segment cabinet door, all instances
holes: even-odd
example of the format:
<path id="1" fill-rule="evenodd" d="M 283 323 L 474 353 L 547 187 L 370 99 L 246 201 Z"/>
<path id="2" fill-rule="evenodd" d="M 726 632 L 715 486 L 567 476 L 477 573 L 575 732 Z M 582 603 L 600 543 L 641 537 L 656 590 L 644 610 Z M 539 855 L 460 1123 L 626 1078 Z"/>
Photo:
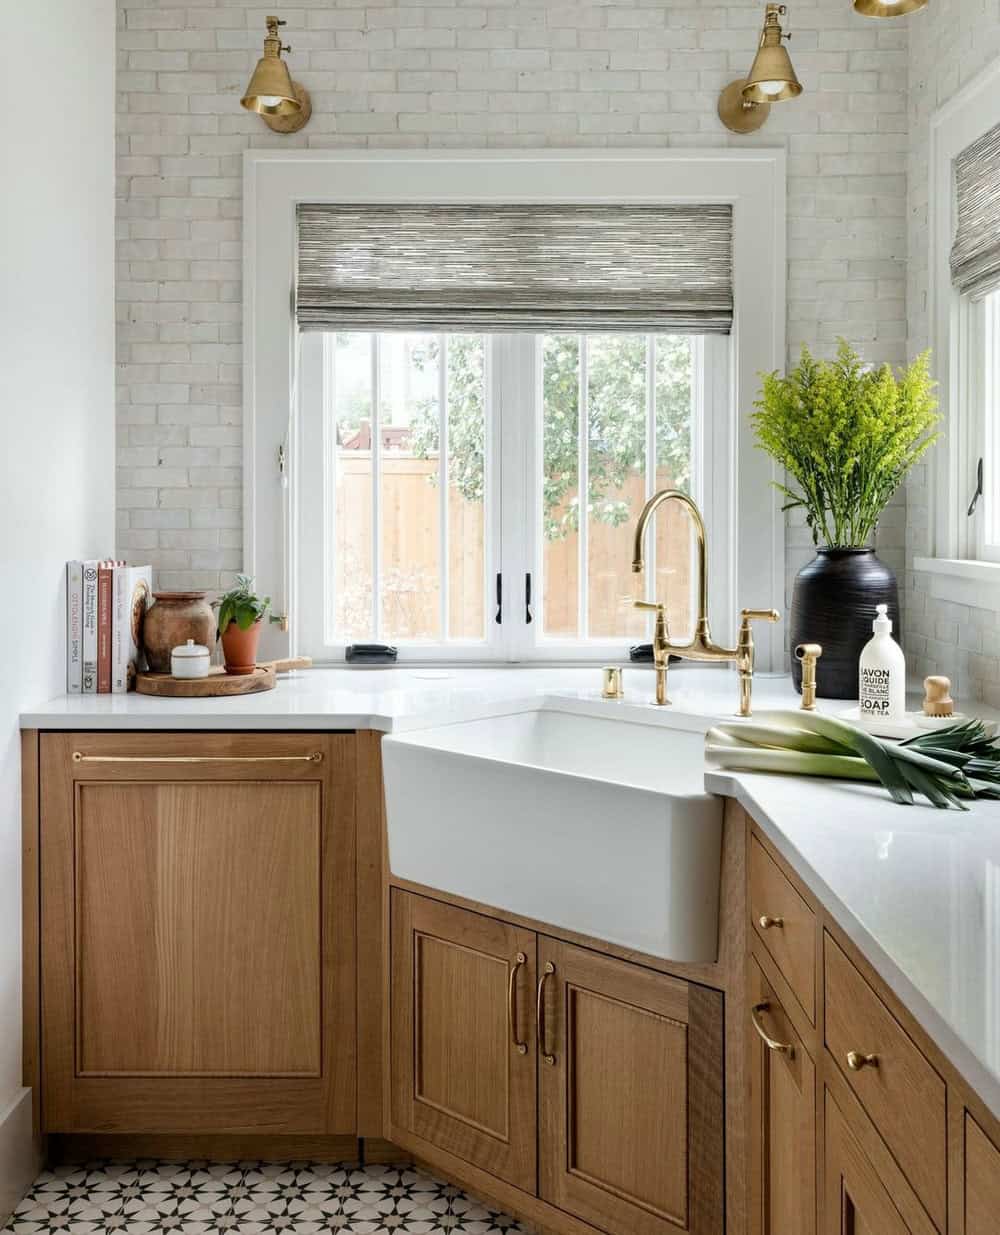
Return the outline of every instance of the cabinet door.
<path id="1" fill-rule="evenodd" d="M 751 1040 L 750 1051 L 751 1105 L 750 1167 L 751 1171 L 751 1235 L 816 1235 L 815 1067 L 785 1011 L 754 958 L 750 959 Z"/>
<path id="2" fill-rule="evenodd" d="M 823 1213 L 823 1235 L 918 1235 L 916 1230 L 908 1226 L 894 1204 L 889 1190 L 879 1177 L 869 1157 L 865 1154 L 828 1091 L 826 1097 L 825 1156 L 825 1187 Z M 927 1227 L 920 1226 L 919 1235 L 934 1230 L 928 1221 Z"/>
<path id="3" fill-rule="evenodd" d="M 542 938 L 538 949 L 542 989 L 539 1001 L 540 1195 L 549 1202 L 614 1235 L 675 1235 L 678 1230 L 700 1235 L 718 1235 L 723 1228 L 724 1147 L 722 997 L 719 993 L 595 953 Z"/>
<path id="4" fill-rule="evenodd" d="M 528 1192 L 536 1192 L 537 1081 L 532 998 L 536 968 L 536 936 L 531 932 L 429 899 L 395 890 L 392 895 L 391 1027 L 393 1120 L 401 1128 Z"/>
<path id="5" fill-rule="evenodd" d="M 1000 1215 L 1000 1152 L 989 1139 L 972 1116 L 965 1112 L 965 1162 L 964 1166 L 966 1235 L 995 1235 Z"/>
<path id="6" fill-rule="evenodd" d="M 355 1126 L 354 735 L 43 734 L 41 832 L 44 1119 L 46 1131 L 352 1133 Z"/>

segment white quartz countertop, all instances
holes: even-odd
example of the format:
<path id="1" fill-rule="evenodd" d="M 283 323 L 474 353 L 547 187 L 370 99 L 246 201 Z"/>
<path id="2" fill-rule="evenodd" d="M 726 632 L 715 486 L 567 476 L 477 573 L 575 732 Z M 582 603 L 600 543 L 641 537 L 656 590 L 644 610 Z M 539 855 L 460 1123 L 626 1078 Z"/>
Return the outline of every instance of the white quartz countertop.
<path id="1" fill-rule="evenodd" d="M 926 805 L 899 807 L 878 786 L 708 770 L 706 788 L 736 798 L 756 819 L 774 845 L 994 1113 L 1000 1119 L 1000 803 L 976 803 L 968 813 L 938 811 Z M 136 695 L 60 697 L 21 715 L 22 728 L 66 730 L 307 730 L 370 729 L 397 732 L 547 706 L 672 728 L 701 729 L 734 712 L 738 683 L 732 671 L 684 666 L 670 669 L 669 692 L 674 707 L 660 710 L 650 702 L 653 682 L 649 666 L 625 668 L 626 700 L 601 701 L 599 668 L 318 668 L 281 677 L 275 690 L 248 696 L 205 700 L 170 700 Z M 754 688 L 755 711 L 799 705 L 788 677 L 758 675 Z M 821 710 L 836 713 L 849 705 L 822 701 Z"/>

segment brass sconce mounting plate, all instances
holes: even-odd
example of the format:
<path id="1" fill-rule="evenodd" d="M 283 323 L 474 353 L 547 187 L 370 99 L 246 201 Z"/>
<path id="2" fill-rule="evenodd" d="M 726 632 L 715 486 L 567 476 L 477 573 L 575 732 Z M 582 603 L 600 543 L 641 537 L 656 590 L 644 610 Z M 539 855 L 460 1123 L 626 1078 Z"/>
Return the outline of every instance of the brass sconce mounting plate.
<path id="1" fill-rule="evenodd" d="M 755 103 L 747 101 L 744 94 L 747 79 L 739 79 L 729 84 L 720 94 L 718 106 L 718 115 L 723 124 L 731 131 L 743 135 L 755 132 L 761 128 L 770 114 L 771 104 L 766 102 Z"/>

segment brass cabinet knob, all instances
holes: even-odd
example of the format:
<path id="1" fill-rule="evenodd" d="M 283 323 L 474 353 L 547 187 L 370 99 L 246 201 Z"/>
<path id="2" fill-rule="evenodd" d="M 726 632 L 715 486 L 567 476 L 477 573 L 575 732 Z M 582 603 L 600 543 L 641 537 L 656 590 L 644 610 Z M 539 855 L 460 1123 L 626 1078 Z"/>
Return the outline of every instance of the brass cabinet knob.
<path id="1" fill-rule="evenodd" d="M 867 1067 L 877 1068 L 879 1063 L 877 1055 L 873 1054 L 864 1054 L 852 1050 L 847 1053 L 846 1060 L 849 1068 L 853 1071 L 858 1072 Z"/>
<path id="2" fill-rule="evenodd" d="M 758 920 L 759 927 L 763 930 L 767 930 L 773 928 L 783 928 L 785 922 L 781 916 L 775 917 L 767 915 L 762 915 Z"/>

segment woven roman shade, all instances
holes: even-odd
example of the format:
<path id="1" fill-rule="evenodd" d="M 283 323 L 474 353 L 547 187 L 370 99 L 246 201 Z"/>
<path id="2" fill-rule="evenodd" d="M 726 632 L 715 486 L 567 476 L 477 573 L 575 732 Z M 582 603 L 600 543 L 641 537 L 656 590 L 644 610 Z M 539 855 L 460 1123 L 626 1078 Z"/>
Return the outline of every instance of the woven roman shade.
<path id="1" fill-rule="evenodd" d="M 957 200 L 957 231 L 951 254 L 952 281 L 959 291 L 979 299 L 1000 288 L 1000 124 L 971 144 L 956 158 L 955 169 Z"/>
<path id="2" fill-rule="evenodd" d="M 303 330 L 518 331 L 565 331 L 729 333 L 732 322 L 732 208 L 727 205 L 660 205 L 299 204 L 296 319 Z"/>

